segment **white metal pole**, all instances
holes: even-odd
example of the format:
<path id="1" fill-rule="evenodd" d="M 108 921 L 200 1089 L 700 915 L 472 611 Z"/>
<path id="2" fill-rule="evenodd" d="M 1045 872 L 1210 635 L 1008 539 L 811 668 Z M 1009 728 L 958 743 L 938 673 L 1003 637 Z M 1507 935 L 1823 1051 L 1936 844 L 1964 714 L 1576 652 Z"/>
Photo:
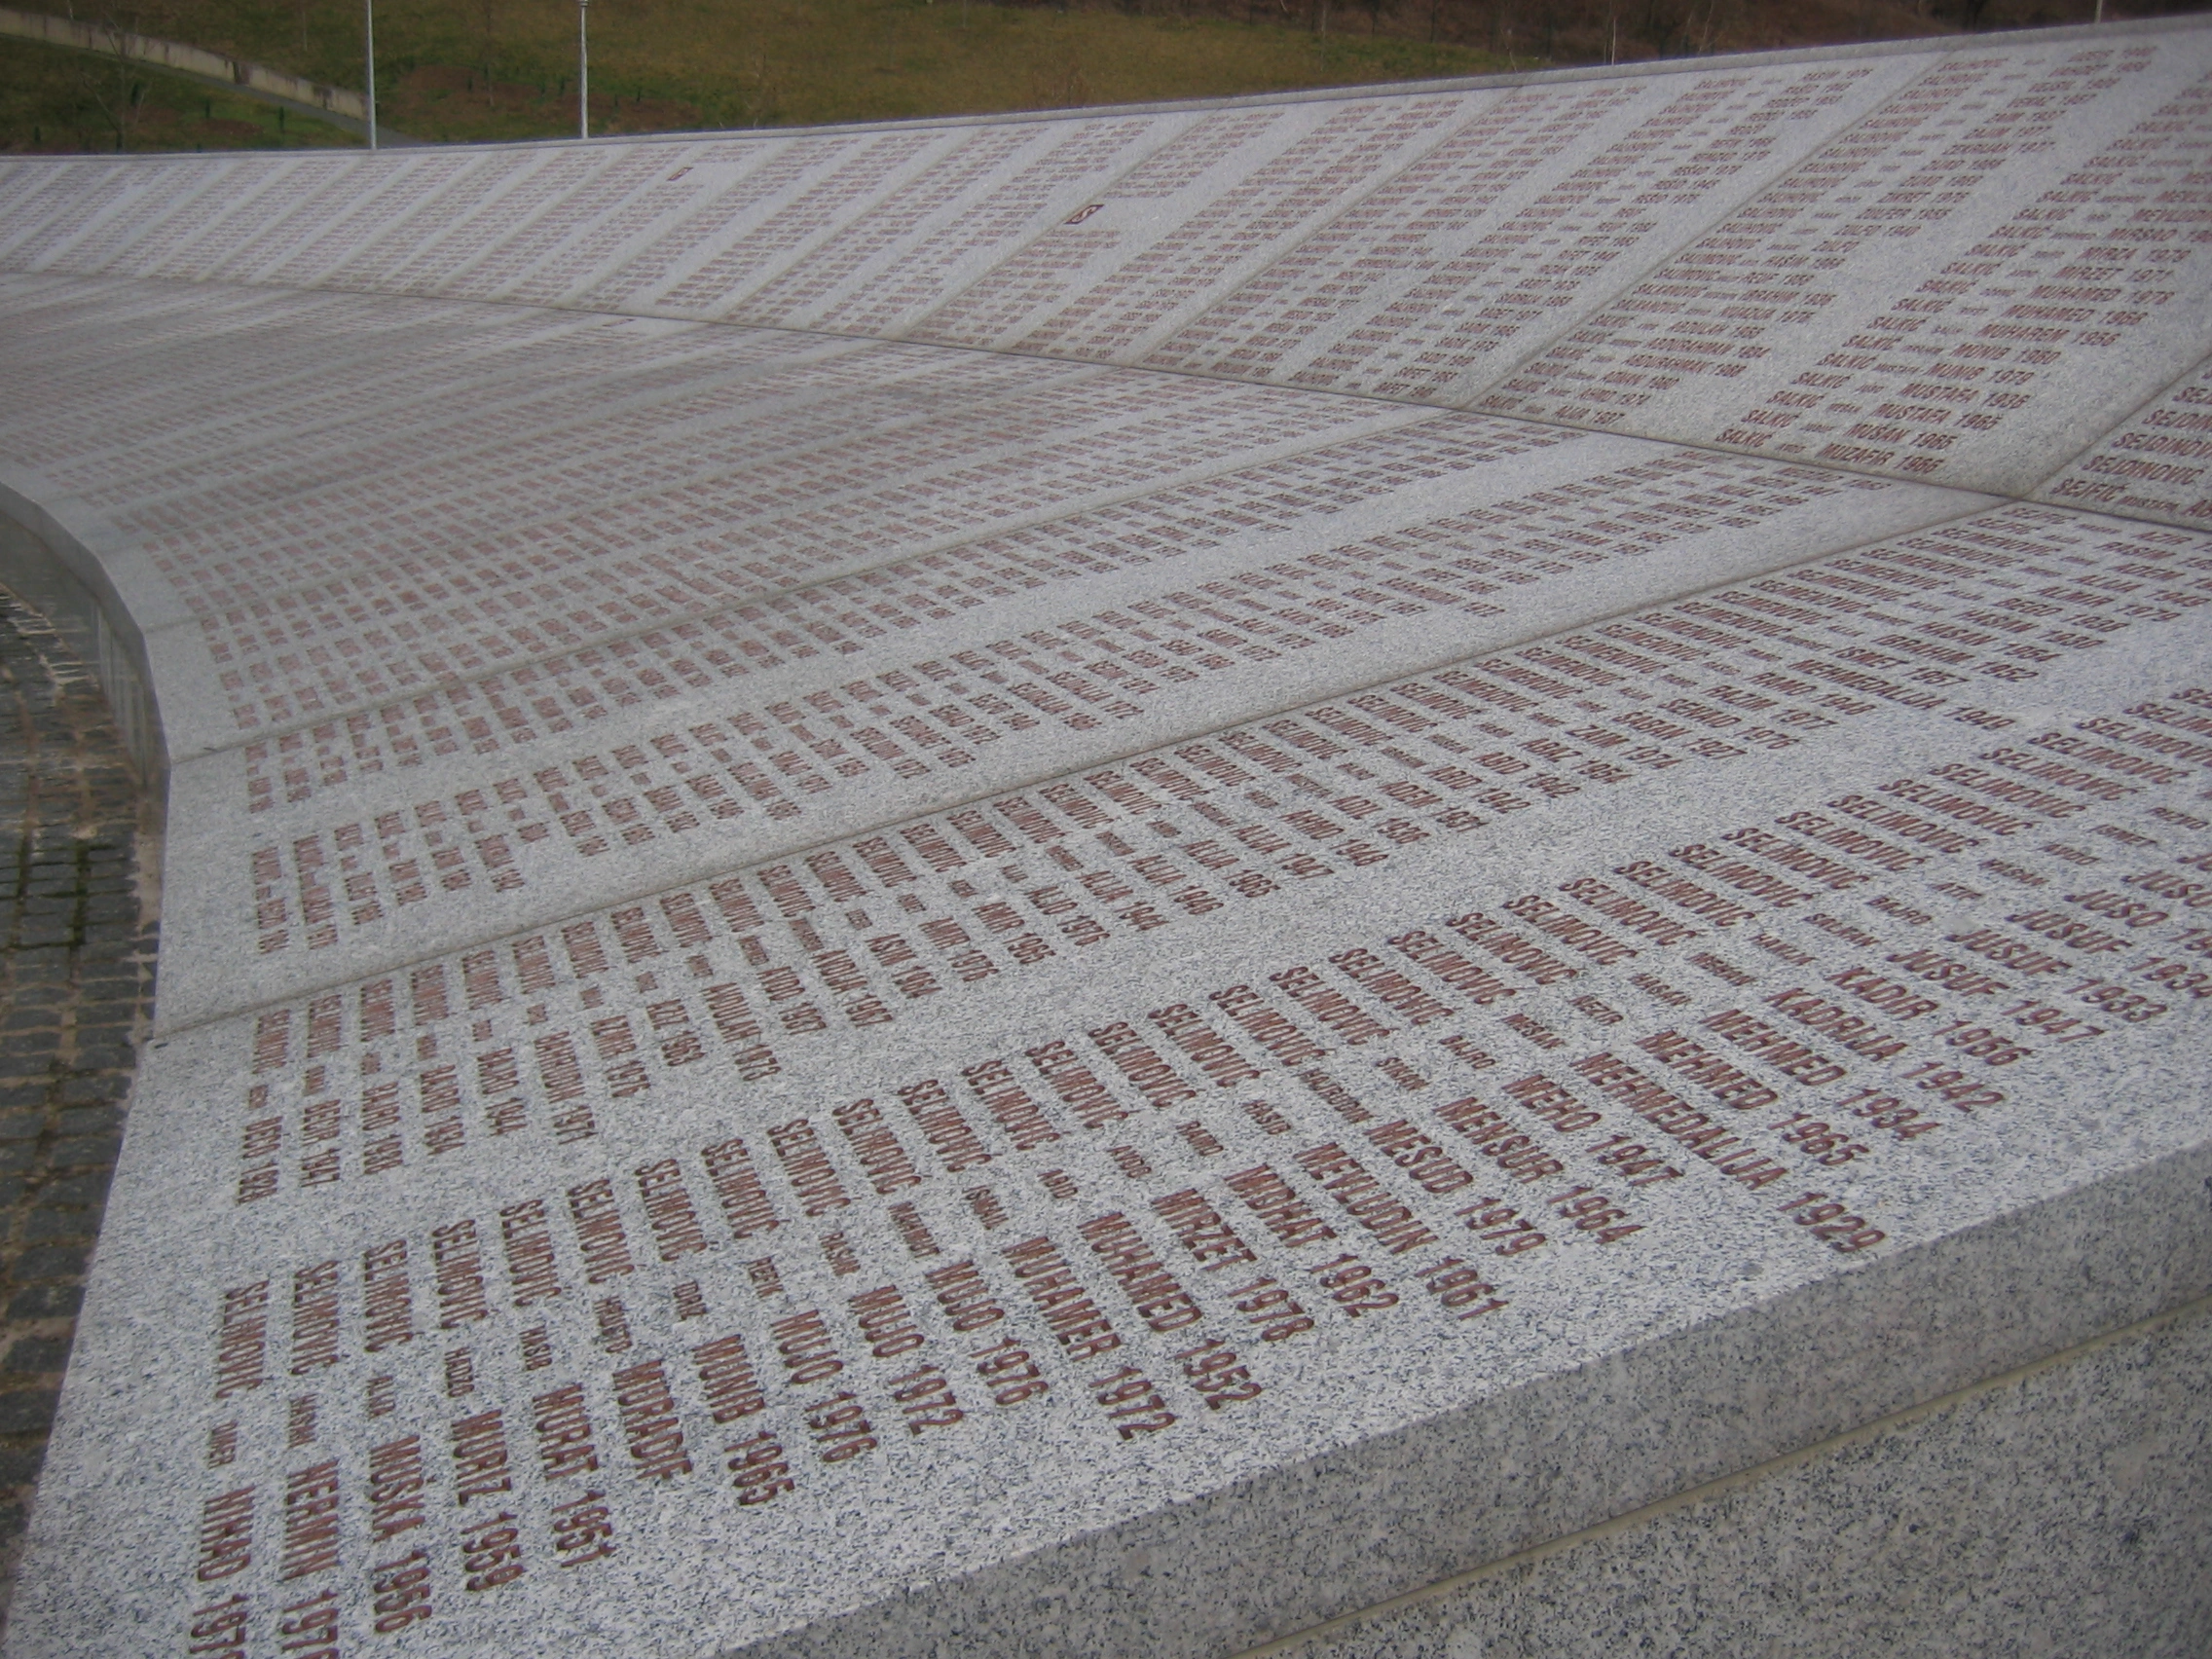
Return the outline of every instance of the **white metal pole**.
<path id="1" fill-rule="evenodd" d="M 366 61 L 367 111 L 368 145 L 372 151 L 378 149 L 377 105 L 374 35 L 374 0 L 365 0 L 367 55 Z"/>
<path id="2" fill-rule="evenodd" d="M 579 37 L 579 138 L 589 138 L 588 97 L 589 93 L 588 65 L 588 0 L 578 0 Z"/>

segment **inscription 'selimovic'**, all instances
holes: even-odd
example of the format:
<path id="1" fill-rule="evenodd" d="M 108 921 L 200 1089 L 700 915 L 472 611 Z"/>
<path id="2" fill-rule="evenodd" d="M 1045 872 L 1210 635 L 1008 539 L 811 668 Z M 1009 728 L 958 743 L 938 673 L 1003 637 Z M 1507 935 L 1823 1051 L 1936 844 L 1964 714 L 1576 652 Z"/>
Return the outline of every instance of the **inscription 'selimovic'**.
<path id="1" fill-rule="evenodd" d="M 2199 1097 L 2212 909 L 2212 519 L 2204 493 L 2212 30 L 2183 21 L 1222 106 L 449 152 L 0 160 L 0 505 L 100 585 L 149 682 L 169 775 L 161 1001 L 10 1629 L 25 1653 L 291 1656 L 922 1651 L 1238 1651 L 1667 1495 L 1689 1466 L 1748 1467 L 1825 1432 L 1979 1373 L 1819 1370 L 1885 1295 L 1972 1353 L 2013 1354 L 1999 1285 L 2065 1283 L 2083 1335 L 2147 1315 L 2140 1262 L 2188 1233 L 2137 1205 L 2207 1139 Z M 1602 1359 L 1647 1418 L 1629 1435 L 1568 1399 Z M 1963 1288 L 1927 1247 L 1975 1231 L 2016 1252 Z M 1638 1368 L 1663 1338 L 1703 1377 L 1694 1403 Z M 1819 1340 L 1730 1347 L 1759 1309 Z"/>

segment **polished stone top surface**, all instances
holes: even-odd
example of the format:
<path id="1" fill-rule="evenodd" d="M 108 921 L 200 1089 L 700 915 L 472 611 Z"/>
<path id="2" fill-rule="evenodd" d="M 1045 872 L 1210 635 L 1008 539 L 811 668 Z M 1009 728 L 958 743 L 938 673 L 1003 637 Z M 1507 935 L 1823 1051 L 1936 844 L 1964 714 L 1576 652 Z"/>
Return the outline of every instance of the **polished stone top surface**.
<path id="1" fill-rule="evenodd" d="M 2212 1274 L 2202 1014 L 2212 956 L 2212 508 L 2202 499 L 2212 331 L 2212 29 L 2189 21 L 1228 104 L 867 129 L 347 155 L 0 161 L 0 503 L 110 598 L 157 698 L 170 770 L 160 995 L 8 1646 L 10 1654 L 1233 1652 L 1657 1497 L 2147 1310 Z"/>

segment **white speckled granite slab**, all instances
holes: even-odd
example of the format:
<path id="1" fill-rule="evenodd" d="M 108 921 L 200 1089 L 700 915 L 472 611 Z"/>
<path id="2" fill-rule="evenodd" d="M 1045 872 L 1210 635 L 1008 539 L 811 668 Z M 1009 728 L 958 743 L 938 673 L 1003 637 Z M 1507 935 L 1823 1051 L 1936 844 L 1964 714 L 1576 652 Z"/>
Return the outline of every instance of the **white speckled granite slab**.
<path id="1" fill-rule="evenodd" d="M 11 1655 L 1228 1654 L 1359 1610 L 2178 1306 L 2212 1280 L 2203 1034 L 2212 941 L 2212 541 L 2187 510 L 2083 486 L 2183 430 L 2206 338 L 2200 210 L 2179 177 L 2208 141 L 2212 32 L 2181 23 L 1084 117 L 385 156 L 0 163 L 0 501 L 92 590 L 157 703 L 170 770 L 161 995 L 8 1637 Z"/>

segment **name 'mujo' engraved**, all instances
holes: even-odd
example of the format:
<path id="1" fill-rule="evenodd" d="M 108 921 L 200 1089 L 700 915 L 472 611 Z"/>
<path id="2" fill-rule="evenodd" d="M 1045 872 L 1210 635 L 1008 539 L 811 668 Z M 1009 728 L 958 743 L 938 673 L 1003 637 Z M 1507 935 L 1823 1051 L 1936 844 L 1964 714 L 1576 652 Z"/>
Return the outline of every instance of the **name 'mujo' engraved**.
<path id="1" fill-rule="evenodd" d="M 986 1327 L 1005 1317 L 1005 1312 L 972 1260 L 963 1260 L 929 1271 L 925 1277 L 954 1330 L 964 1334 Z"/>
<path id="2" fill-rule="evenodd" d="M 201 1582 L 213 1582 L 244 1570 L 252 1562 L 255 1488 L 248 1486 L 207 1497 L 203 1503 L 198 1537 L 198 1555 L 195 1575 Z"/>

